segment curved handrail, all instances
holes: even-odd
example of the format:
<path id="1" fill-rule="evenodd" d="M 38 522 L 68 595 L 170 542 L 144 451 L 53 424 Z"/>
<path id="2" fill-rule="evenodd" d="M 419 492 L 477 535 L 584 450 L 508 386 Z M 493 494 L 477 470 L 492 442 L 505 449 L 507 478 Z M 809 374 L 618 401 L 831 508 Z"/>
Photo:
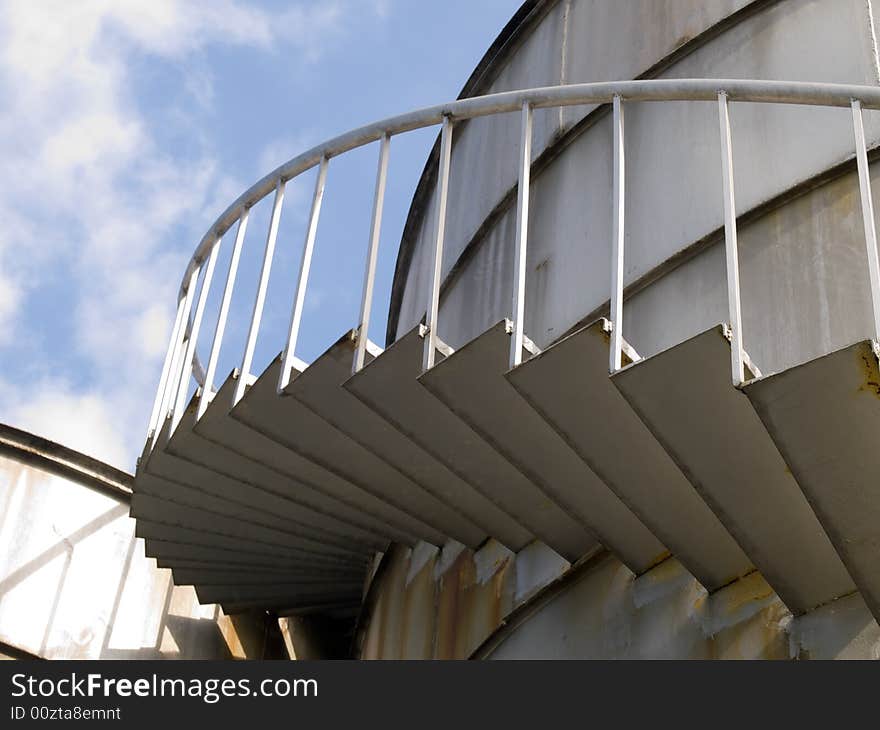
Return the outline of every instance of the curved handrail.
<path id="1" fill-rule="evenodd" d="M 425 370 L 434 364 L 434 350 L 444 346 L 435 335 L 439 288 L 452 129 L 455 122 L 504 113 L 522 111 L 522 134 L 520 142 L 515 273 L 510 367 L 517 365 L 522 355 L 525 252 L 528 223 L 528 197 L 533 109 L 613 103 L 614 131 L 614 198 L 613 265 L 611 289 L 612 345 L 610 371 L 620 368 L 622 339 L 624 149 L 623 142 L 623 102 L 709 101 L 718 103 L 722 149 L 722 163 L 733 379 L 738 386 L 743 380 L 742 342 L 728 102 L 750 102 L 851 108 L 873 299 L 876 338 L 880 339 L 880 265 L 878 261 L 861 109 L 880 109 L 880 87 L 827 83 L 733 79 L 658 79 L 576 84 L 511 91 L 457 100 L 398 115 L 357 128 L 316 146 L 286 162 L 248 188 L 215 220 L 196 248 L 186 268 L 179 291 L 177 315 L 150 421 L 150 434 L 156 433 L 161 412 L 169 412 L 176 427 L 188 382 L 187 368 L 198 377 L 199 363 L 195 345 L 206 298 L 202 293 L 194 303 L 194 290 L 203 266 L 209 286 L 221 238 L 236 222 L 240 223 L 208 369 L 198 414 L 203 412 L 210 394 L 212 370 L 223 329 L 249 209 L 274 191 L 275 199 L 257 295 L 240 378 L 233 403 L 243 395 L 260 320 L 286 183 L 320 164 L 287 345 L 284 350 L 279 392 L 287 382 L 286 372 L 295 359 L 293 351 L 329 159 L 379 140 L 381 147 L 354 372 L 363 365 L 384 192 L 390 138 L 401 133 L 442 124 L 439 186 L 441 191 L 434 237 L 434 259 L 431 295 L 426 312 Z"/>
<path id="2" fill-rule="evenodd" d="M 195 266 L 204 259 L 215 240 L 225 234 L 236 221 L 244 208 L 250 208 L 272 192 L 279 180 L 286 182 L 318 165 L 323 156 L 328 159 L 379 140 L 386 134 L 391 136 L 426 127 L 440 125 L 446 116 L 456 121 L 519 111 L 525 102 L 535 109 L 609 102 L 617 95 L 624 101 L 716 101 L 719 92 L 726 91 L 729 101 L 776 103 L 802 105 L 849 107 L 853 99 L 859 100 L 866 109 L 880 109 L 880 87 L 826 83 L 756 80 L 710 79 L 660 79 L 574 84 L 504 92 L 458 100 L 398 115 L 371 123 L 328 140 L 293 158 L 262 178 L 240 195 L 215 221 L 203 237 L 190 260 L 181 283 L 180 298 L 185 294 L 188 278 Z"/>

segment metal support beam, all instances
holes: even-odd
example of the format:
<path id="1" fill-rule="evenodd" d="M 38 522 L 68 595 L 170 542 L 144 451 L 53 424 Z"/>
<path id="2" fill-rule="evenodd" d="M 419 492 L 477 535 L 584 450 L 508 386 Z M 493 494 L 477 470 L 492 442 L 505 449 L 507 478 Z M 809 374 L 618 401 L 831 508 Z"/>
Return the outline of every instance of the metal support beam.
<path id="1" fill-rule="evenodd" d="M 171 434 L 175 430 L 181 418 L 185 405 L 185 401 L 189 384 L 189 373 L 193 371 L 197 342 L 211 284 L 221 242 L 219 238 L 212 249 L 207 262 L 193 321 L 192 328 L 190 333 L 183 363 L 183 369 L 172 411 L 172 423 Z"/>
<path id="2" fill-rule="evenodd" d="M 519 365 L 522 361 L 526 273 L 529 202 L 529 193 L 532 141 L 533 112 L 531 105 L 524 101 L 521 112 L 521 130 L 516 228 L 516 247 L 515 251 L 512 314 L 513 329 L 511 334 L 509 364 L 511 369 Z"/>
<path id="3" fill-rule="evenodd" d="M 285 181 L 279 179 L 276 185 L 272 213 L 264 253 L 260 278 L 255 300 L 248 336 L 240 370 L 241 376 L 238 380 L 233 397 L 233 407 L 243 397 L 253 357 L 268 286 L 269 279 L 280 220 L 282 206 L 284 197 Z"/>
<path id="4" fill-rule="evenodd" d="M 438 327 L 439 295 L 441 282 L 443 251 L 447 210 L 449 176 L 450 172 L 453 123 L 449 117 L 444 116 L 442 127 L 437 189 L 438 193 L 436 210 L 434 254 L 430 288 L 430 297 L 426 313 L 426 335 L 424 339 L 423 370 L 426 371 L 434 367 L 438 342 L 437 331 Z"/>
<path id="5" fill-rule="evenodd" d="M 728 292 L 729 323 L 731 330 L 731 357 L 732 379 L 734 386 L 740 386 L 745 380 L 739 273 L 737 236 L 731 136 L 727 93 L 722 91 L 718 96 L 723 192 L 726 267 Z"/>
<path id="6" fill-rule="evenodd" d="M 294 297 L 294 303 L 292 308 L 287 341 L 283 350 L 281 368 L 277 389 L 280 394 L 288 384 L 290 379 L 290 370 L 295 358 L 295 352 L 303 310 L 311 263 L 326 181 L 328 164 L 328 157 L 322 157 L 317 176 L 308 225 Z"/>
<path id="7" fill-rule="evenodd" d="M 873 338 L 875 342 L 880 342 L 880 261 L 878 257 L 877 240 L 871 186 L 862 113 L 862 106 L 859 100 L 853 99 L 852 104 L 853 123 L 855 142 L 855 149 L 859 178 L 859 183 L 870 283 L 874 329 Z"/>
<path id="8" fill-rule="evenodd" d="M 390 135 L 386 134 L 381 138 L 379 159 L 375 189 L 369 244 L 365 272 L 359 324 L 357 330 L 357 339 L 352 369 L 353 374 L 359 372 L 364 364 L 368 338 L 369 323 L 372 304 L 376 268 L 386 185 L 390 145 Z"/>
<path id="9" fill-rule="evenodd" d="M 623 317 L 624 263 L 625 259 L 625 158 L 624 135 L 624 114 L 621 96 L 615 95 L 613 99 L 613 199 L 612 222 L 612 270 L 610 307 L 611 339 L 609 371 L 613 374 L 622 367 L 623 335 L 622 329 Z"/>
<path id="10" fill-rule="evenodd" d="M 233 249 L 231 256 L 223 295 L 220 307 L 203 387 L 198 405 L 197 419 L 201 418 L 207 408 L 213 393 L 213 383 L 216 372 L 221 347 L 239 263 L 240 257 L 249 217 L 249 209 L 244 208 L 240 216 Z"/>

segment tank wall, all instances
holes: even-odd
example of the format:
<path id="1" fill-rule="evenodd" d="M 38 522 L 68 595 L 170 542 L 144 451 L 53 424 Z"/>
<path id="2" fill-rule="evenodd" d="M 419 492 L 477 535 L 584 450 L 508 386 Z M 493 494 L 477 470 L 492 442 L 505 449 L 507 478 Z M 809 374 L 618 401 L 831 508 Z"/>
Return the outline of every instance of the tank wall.
<path id="1" fill-rule="evenodd" d="M 128 506 L 70 481 L 0 456 L 0 640 L 25 651 L 50 659 L 209 659 L 258 658 L 265 656 L 268 633 L 261 617 L 245 615 L 227 616 L 216 605 L 200 605 L 191 586 L 173 586 L 171 571 L 157 568 L 155 561 L 145 556 L 143 541 L 134 537 L 134 521 L 128 517 Z"/>
<path id="2" fill-rule="evenodd" d="M 490 653 L 493 659 L 530 658 L 601 658 L 616 659 L 659 658 L 682 659 L 876 659 L 880 654 L 880 629 L 860 597 L 855 594 L 794 619 L 759 574 L 754 573 L 709 596 L 675 560 L 669 560 L 637 579 L 611 557 L 572 584 L 566 591 L 521 624 Z"/>
<path id="3" fill-rule="evenodd" d="M 796 0 L 760 4 L 727 20 L 743 3 L 701 3 L 699 12 L 685 3 L 589 2 L 559 2 L 520 47 L 498 77 L 491 90 L 540 84 L 539 69 L 570 82 L 633 77 L 676 49 L 681 51 L 653 75 L 664 77 L 746 77 L 876 84 L 877 75 L 866 4 L 860 0 Z M 786 204 L 743 230 L 742 277 L 747 345 L 764 370 L 794 363 L 868 333 L 867 277 L 858 274 L 865 261 L 858 226 L 859 209 L 854 176 L 849 174 L 822 191 Z M 540 345 L 547 345 L 608 300 L 610 283 L 611 133 L 609 116 L 601 113 L 532 180 L 526 300 L 526 333 Z M 627 104 L 626 113 L 627 185 L 626 282 L 633 282 L 663 266 L 671 257 L 717 234 L 722 222 L 717 106 L 712 103 Z M 517 115 L 462 124 L 454 151 L 445 269 L 449 271 L 478 227 L 486 232 L 463 262 L 442 300 L 439 335 L 458 347 L 510 313 L 515 212 L 512 208 L 519 126 Z M 852 122 L 847 109 L 821 110 L 799 107 L 731 104 L 738 214 L 753 210 L 852 156 Z M 627 306 L 625 335 L 645 355 L 674 344 L 699 330 L 726 319 L 725 282 L 718 252 L 706 251 L 680 269 L 657 280 Z M 424 312 L 433 211 L 425 217 L 404 289 L 398 336 L 416 324 Z M 536 122 L 536 153 L 583 116 L 586 110 L 542 111 Z M 870 139 L 880 130 L 876 113 L 865 113 Z M 721 31 L 695 42 L 692 37 L 721 21 Z M 775 309 L 783 292 L 791 294 L 785 318 Z M 820 221 L 802 221 L 812 205 L 822 210 Z M 484 221 L 507 192 L 509 200 L 488 224 Z M 551 64 L 548 47 L 556 42 L 558 55 Z"/>
<path id="4" fill-rule="evenodd" d="M 860 597 L 854 594 L 794 619 L 759 573 L 752 573 L 710 596 L 676 560 L 670 558 L 638 578 L 612 556 L 606 554 L 585 566 L 570 567 L 537 542 L 514 556 L 492 543 L 476 553 L 448 547 L 427 561 L 415 551 L 396 549 L 385 574 L 378 579 L 378 598 L 368 625 L 361 655 L 364 659 L 459 659 L 471 657 L 501 659 L 836 659 L 880 659 L 880 629 Z"/>

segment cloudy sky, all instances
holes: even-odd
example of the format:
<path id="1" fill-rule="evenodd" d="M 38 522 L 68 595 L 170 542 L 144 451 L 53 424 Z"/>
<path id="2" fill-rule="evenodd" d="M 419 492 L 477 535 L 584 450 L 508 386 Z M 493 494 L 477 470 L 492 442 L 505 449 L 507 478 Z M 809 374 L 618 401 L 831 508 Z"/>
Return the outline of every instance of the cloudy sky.
<path id="1" fill-rule="evenodd" d="M 0 422 L 30 430 L 130 470 L 141 448 L 183 270 L 202 234 L 236 196 L 274 167 L 324 139 L 373 120 L 454 98 L 478 60 L 521 0 L 278 0 L 0 0 L 0 155 L 4 169 L 0 189 Z M 312 359 L 356 321 L 377 152 L 372 146 L 331 164 L 298 356 Z M 280 349 L 311 190 L 311 177 L 288 186 L 266 312 L 253 370 L 258 373 Z M 414 186 L 436 132 L 419 132 L 393 142 L 372 339 L 381 342 L 390 280 L 403 221 Z M 239 362 L 271 200 L 253 211 L 219 372 L 222 376 Z M 209 315 L 199 346 L 205 360 L 215 316 Z M 222 283 L 228 259 L 220 254 L 216 280 Z"/>

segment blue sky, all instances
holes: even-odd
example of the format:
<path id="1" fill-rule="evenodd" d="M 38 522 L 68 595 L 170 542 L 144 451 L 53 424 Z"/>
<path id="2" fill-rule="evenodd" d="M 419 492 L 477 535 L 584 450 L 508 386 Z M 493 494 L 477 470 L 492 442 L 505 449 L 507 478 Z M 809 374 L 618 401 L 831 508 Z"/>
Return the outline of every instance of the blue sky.
<path id="1" fill-rule="evenodd" d="M 521 0 L 301 0 L 294 2 L 243 0 L 10 0 L 0 3 L 0 157 L 4 162 L 0 203 L 0 421 L 36 432 L 130 470 L 140 450 L 184 266 L 205 230 L 236 196 L 271 169 L 320 141 L 370 121 L 454 98 L 479 59 Z M 311 360 L 356 321 L 377 153 L 374 145 L 331 162 L 298 356 Z M 311 192 L 311 175 L 288 186 L 270 289 L 253 371 L 258 374 L 281 347 Z M 371 338 L 382 343 L 391 276 L 406 210 L 436 129 L 394 139 Z M 240 360 L 271 201 L 264 201 L 252 214 L 219 373 L 223 376 Z M 206 359 L 232 240 L 228 238 L 221 253 L 199 350 Z"/>

